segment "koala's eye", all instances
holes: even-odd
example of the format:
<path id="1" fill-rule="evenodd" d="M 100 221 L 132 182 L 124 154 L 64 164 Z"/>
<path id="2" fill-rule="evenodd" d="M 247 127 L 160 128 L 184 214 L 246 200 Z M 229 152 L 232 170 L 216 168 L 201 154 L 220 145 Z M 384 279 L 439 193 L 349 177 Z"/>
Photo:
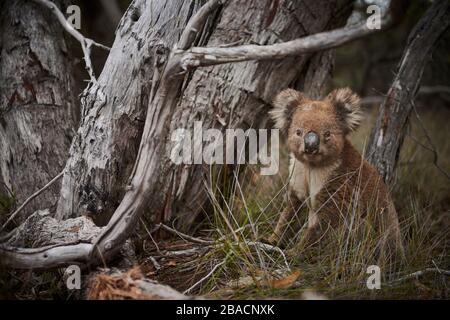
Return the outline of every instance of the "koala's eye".
<path id="1" fill-rule="evenodd" d="M 325 139 L 326 138 L 329 138 L 331 134 L 330 131 L 326 131 L 324 134 Z"/>
<path id="2" fill-rule="evenodd" d="M 297 136 L 301 136 L 302 134 L 302 130 L 300 129 L 296 129 L 296 134 Z"/>

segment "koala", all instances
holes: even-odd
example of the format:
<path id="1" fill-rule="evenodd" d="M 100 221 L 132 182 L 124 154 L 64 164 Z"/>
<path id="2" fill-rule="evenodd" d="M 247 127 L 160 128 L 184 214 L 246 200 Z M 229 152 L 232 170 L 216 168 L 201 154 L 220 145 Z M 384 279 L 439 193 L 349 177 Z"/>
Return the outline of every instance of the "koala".
<path id="1" fill-rule="evenodd" d="M 334 228 L 351 216 L 356 206 L 363 219 L 369 209 L 375 210 L 375 217 L 378 226 L 383 226 L 381 235 L 382 243 L 380 247 L 388 246 L 392 249 L 402 251 L 399 223 L 397 213 L 387 187 L 374 167 L 366 161 L 348 140 L 348 134 L 357 129 L 362 119 L 359 97 L 348 88 L 333 90 L 324 100 L 313 100 L 308 98 L 301 92 L 291 89 L 283 90 L 275 97 L 270 115 L 276 127 L 287 136 L 287 145 L 290 151 L 289 184 L 289 198 L 291 205 L 282 212 L 274 231 L 268 241 L 273 244 L 279 244 L 292 219 L 301 206 L 307 205 L 308 211 L 308 221 L 305 238 L 309 245 L 318 242 L 329 227 Z"/>

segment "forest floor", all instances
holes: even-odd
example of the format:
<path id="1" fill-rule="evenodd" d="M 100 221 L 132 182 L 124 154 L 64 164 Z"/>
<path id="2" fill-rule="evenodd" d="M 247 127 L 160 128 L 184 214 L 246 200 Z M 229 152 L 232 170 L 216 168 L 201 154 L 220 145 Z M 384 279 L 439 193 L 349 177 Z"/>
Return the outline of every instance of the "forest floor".
<path id="1" fill-rule="evenodd" d="M 410 128 L 398 162 L 397 181 L 392 192 L 400 220 L 406 255 L 404 260 L 393 265 L 385 261 L 375 260 L 373 246 L 376 241 L 370 232 L 365 232 L 356 240 L 337 230 L 328 241 L 310 248 L 302 247 L 299 243 L 301 232 L 289 238 L 283 250 L 263 244 L 261 240 L 269 235 L 283 206 L 283 192 L 287 177 L 287 152 L 281 155 L 279 176 L 259 176 L 256 170 L 246 167 L 241 184 L 235 180 L 225 188 L 211 188 L 210 195 L 213 205 L 213 212 L 208 212 L 204 221 L 198 225 L 193 238 L 176 231 L 175 223 L 164 231 L 164 240 L 154 241 L 154 230 L 149 231 L 145 219 L 141 221 L 135 243 L 140 274 L 144 277 L 157 280 L 189 295 L 200 295 L 207 298 L 228 299 L 249 299 L 266 298 L 289 299 L 325 298 L 332 299 L 448 299 L 450 295 L 450 278 L 444 271 L 450 269 L 449 245 L 450 241 L 450 184 L 447 178 L 435 164 L 434 153 L 429 150 L 435 147 L 438 155 L 437 163 L 440 168 L 447 171 L 450 167 L 450 148 L 448 120 L 450 116 L 450 109 L 419 111 L 420 117 L 412 116 Z M 0 278 L 0 297 L 21 299 L 80 298 L 79 294 L 66 291 L 62 278 L 62 270 L 42 272 L 28 272 L 6 271 Z M 364 149 L 374 116 L 369 114 L 360 130 L 350 138 L 360 150 Z M 381 290 L 369 290 L 366 284 L 368 276 L 367 267 L 371 265 L 379 265 L 382 275 Z M 217 181 L 210 181 L 212 186 L 217 185 Z"/>
<path id="2" fill-rule="evenodd" d="M 398 164 L 397 181 L 392 192 L 400 220 L 406 255 L 404 260 L 394 265 L 376 260 L 373 251 L 374 238 L 368 233 L 362 238 L 348 240 L 343 232 L 337 231 L 329 241 L 315 248 L 300 248 L 298 241 L 299 237 L 290 238 L 283 253 L 258 243 L 259 240 L 270 235 L 277 216 L 283 207 L 283 197 L 281 191 L 286 183 L 287 154 L 282 155 L 280 161 L 282 170 L 279 176 L 261 176 L 249 170 L 241 185 L 235 181 L 229 188 L 228 193 L 211 190 L 211 197 L 215 205 L 212 219 L 199 228 L 198 237 L 214 241 L 210 244 L 181 240 L 183 236 L 175 236 L 176 241 L 159 245 L 159 251 L 188 252 L 179 256 L 172 253 L 165 259 L 160 270 L 155 270 L 152 263 L 144 264 L 151 275 L 181 291 L 217 298 L 236 299 L 325 297 L 335 299 L 448 299 L 450 295 L 450 277 L 441 270 L 450 270 L 449 246 L 450 242 L 450 184 L 448 178 L 440 171 L 450 169 L 450 149 L 448 120 L 450 116 L 450 109 L 422 110 L 417 116 L 413 115 Z M 375 115 L 369 114 L 359 131 L 351 137 L 352 142 L 362 151 L 367 140 Z M 382 281 L 380 290 L 368 290 L 366 283 L 368 276 L 367 269 L 368 265 L 380 265 Z M 150 243 L 146 256 L 158 257 L 158 249 Z M 438 168 L 434 163 L 434 154 L 429 148 L 436 148 Z M 417 277 L 413 274 L 422 271 Z"/>

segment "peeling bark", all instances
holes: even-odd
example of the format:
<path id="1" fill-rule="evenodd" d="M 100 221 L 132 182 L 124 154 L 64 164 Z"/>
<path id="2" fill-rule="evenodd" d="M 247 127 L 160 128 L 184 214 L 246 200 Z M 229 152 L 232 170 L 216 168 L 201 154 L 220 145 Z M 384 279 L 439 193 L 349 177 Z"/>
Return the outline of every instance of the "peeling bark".
<path id="1" fill-rule="evenodd" d="M 6 244 L 10 246 L 33 248 L 71 243 L 90 243 L 101 230 L 101 228 L 97 227 L 89 218 L 81 217 L 74 219 L 68 219 L 62 222 L 57 220 L 51 216 L 49 210 L 41 210 L 34 213 L 19 227 L 18 227 L 14 236 L 10 238 Z"/>
<path id="2" fill-rule="evenodd" d="M 0 29 L 2 30 L 0 42 L 0 185 L 13 193 L 15 200 L 20 203 L 62 171 L 66 162 L 78 112 L 69 56 L 60 25 L 51 14 L 37 4 L 26 1 L 12 0 L 2 2 L 0 6 Z M 40 208 L 55 208 L 59 195 L 59 185 L 55 184 L 37 199 L 32 201 L 23 213 L 29 213 Z"/>
<path id="3" fill-rule="evenodd" d="M 65 174 L 63 178 L 60 198 L 56 218 L 61 219 L 86 214 L 90 215 L 100 224 L 106 224 L 122 198 L 137 155 L 152 84 L 155 68 L 163 62 L 157 60 L 168 52 L 176 42 L 193 12 L 197 10 L 201 3 L 189 0 L 157 1 L 134 0 L 124 15 L 116 31 L 116 38 L 102 72 L 98 79 L 98 86 L 91 86 L 86 89 L 82 98 L 82 121 L 72 144 Z"/>

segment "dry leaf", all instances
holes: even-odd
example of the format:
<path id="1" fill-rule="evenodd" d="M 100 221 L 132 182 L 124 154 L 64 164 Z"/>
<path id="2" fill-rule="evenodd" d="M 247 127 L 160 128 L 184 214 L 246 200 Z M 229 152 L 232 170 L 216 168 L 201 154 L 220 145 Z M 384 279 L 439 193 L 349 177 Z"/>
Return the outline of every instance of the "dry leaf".
<path id="1" fill-rule="evenodd" d="M 280 279 L 269 280 L 269 284 L 272 288 L 277 289 L 283 289 L 292 286 L 299 277 L 301 272 L 297 270 L 285 277 Z"/>
<path id="2" fill-rule="evenodd" d="M 166 265 L 167 266 L 176 266 L 177 264 L 178 263 L 174 260 L 169 261 Z"/>

